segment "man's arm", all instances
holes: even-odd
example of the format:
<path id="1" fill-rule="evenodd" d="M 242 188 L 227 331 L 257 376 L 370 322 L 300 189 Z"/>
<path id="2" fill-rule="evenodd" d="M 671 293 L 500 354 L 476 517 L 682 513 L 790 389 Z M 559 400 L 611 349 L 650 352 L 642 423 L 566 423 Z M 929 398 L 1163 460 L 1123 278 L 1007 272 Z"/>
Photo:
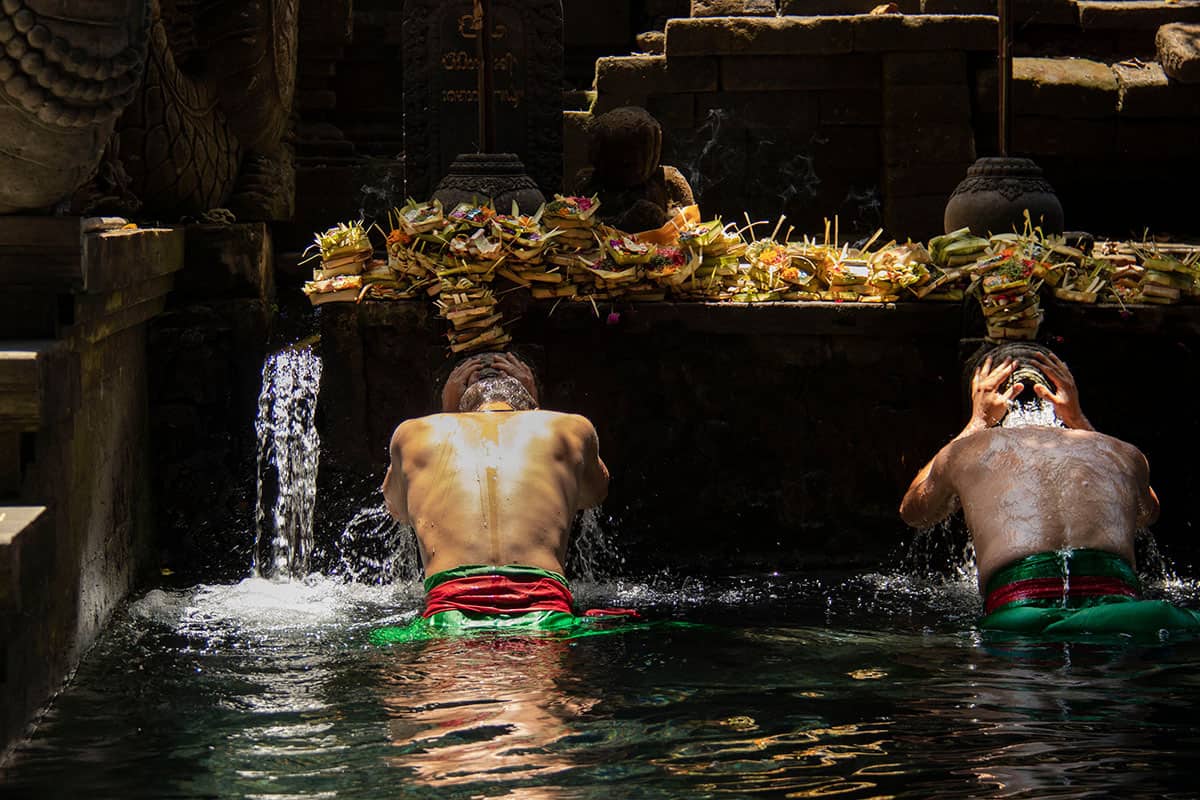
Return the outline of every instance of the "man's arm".
<path id="1" fill-rule="evenodd" d="M 407 423 L 402 423 L 393 434 L 389 445 L 390 463 L 381 488 L 387 509 L 393 519 L 403 524 L 411 524 L 407 507 L 407 489 L 402 467 L 402 441 L 404 436 L 402 431 Z"/>
<path id="2" fill-rule="evenodd" d="M 927 528 L 949 517 L 958 508 L 958 497 L 947 468 L 951 449 L 958 439 L 956 439 L 942 448 L 929 463 L 918 472 L 901 502 L 899 513 L 904 522 L 914 528 Z"/>
<path id="3" fill-rule="evenodd" d="M 1138 464 L 1139 489 L 1137 527 L 1142 528 L 1152 524 L 1158 520 L 1161 508 L 1156 494 L 1149 482 L 1149 469 L 1148 460 L 1140 451 L 1136 451 L 1136 460 Z"/>
<path id="4" fill-rule="evenodd" d="M 582 459 L 582 472 L 580 483 L 578 510 L 596 507 L 606 498 L 610 476 L 606 466 L 599 455 L 598 435 L 593 425 L 583 417 L 578 417 L 582 425 L 583 446 Z"/>
<path id="5" fill-rule="evenodd" d="M 1015 384 L 1003 393 L 996 390 L 1012 374 L 1015 364 L 1008 359 L 993 369 L 990 355 L 975 372 L 972 378 L 972 415 L 966 426 L 919 471 L 902 500 L 900 508 L 900 517 L 912 527 L 925 528 L 944 520 L 958 508 L 958 499 L 952 476 L 951 459 L 957 441 L 998 424 L 1008 412 L 1010 402 L 1021 389 L 1021 384 Z"/>

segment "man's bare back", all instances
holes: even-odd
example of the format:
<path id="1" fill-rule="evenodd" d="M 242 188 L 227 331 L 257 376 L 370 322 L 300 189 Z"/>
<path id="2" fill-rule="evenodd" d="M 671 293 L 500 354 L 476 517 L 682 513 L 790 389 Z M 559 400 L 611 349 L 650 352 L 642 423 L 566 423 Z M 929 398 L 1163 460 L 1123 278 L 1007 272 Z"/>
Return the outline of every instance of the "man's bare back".
<path id="1" fill-rule="evenodd" d="M 583 416 L 539 410 L 514 410 L 505 402 L 491 402 L 470 413 L 443 413 L 406 421 L 397 428 L 390 443 L 391 465 L 382 487 L 389 510 L 397 520 L 414 525 L 427 576 L 464 565 L 524 565 L 562 573 L 570 526 L 576 511 L 598 505 L 607 493 L 608 473 L 599 456 L 596 430 Z M 444 405 L 452 410 L 475 380 L 474 374 L 451 376 Z M 496 369 L 506 374 L 521 374 L 515 363 L 498 360 Z"/>
<path id="2" fill-rule="evenodd" d="M 1012 429 L 990 428 L 953 442 L 947 454 L 945 475 L 960 502 L 973 539 L 981 588 L 995 570 L 1028 555 L 1054 550 L 1089 548 L 1115 553 L 1134 564 L 1133 538 L 1138 525 L 1142 490 L 1148 483 L 1146 460 L 1134 446 L 1097 432 L 1048 427 L 1028 427 Z"/>
<path id="3" fill-rule="evenodd" d="M 1054 393 L 1039 385 L 1038 397 L 1052 405 L 1067 428 L 1036 426 L 1007 429 L 995 427 L 1007 412 L 1008 404 L 1021 390 L 1018 383 L 1004 393 L 998 389 L 1013 372 L 1014 364 L 1005 363 L 993 368 L 989 358 L 973 378 L 973 417 L 964 430 L 918 474 L 901 504 L 901 516 L 914 527 L 927 527 L 947 517 L 961 504 L 974 543 L 981 589 L 996 570 L 1025 556 L 1069 548 L 1090 548 L 1116 554 L 1133 566 L 1135 531 L 1157 518 L 1158 501 L 1149 485 L 1148 464 L 1141 452 L 1130 444 L 1094 431 L 1079 409 L 1074 381 L 1064 363 L 1051 355 L 1038 365 L 1057 384 Z"/>

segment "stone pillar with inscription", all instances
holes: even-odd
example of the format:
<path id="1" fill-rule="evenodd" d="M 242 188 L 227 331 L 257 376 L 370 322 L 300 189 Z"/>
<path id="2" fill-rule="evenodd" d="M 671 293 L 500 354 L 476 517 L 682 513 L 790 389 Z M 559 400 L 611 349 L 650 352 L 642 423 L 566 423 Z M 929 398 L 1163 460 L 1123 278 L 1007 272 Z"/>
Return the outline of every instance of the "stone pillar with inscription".
<path id="1" fill-rule="evenodd" d="M 403 13 L 406 192 L 410 197 L 427 197 L 459 154 L 479 152 L 478 97 L 478 61 L 471 0 L 406 0 Z M 491 0 L 495 148 L 498 153 L 516 153 L 529 174 L 546 194 L 561 191 L 562 173 L 563 18 L 561 0 Z"/>

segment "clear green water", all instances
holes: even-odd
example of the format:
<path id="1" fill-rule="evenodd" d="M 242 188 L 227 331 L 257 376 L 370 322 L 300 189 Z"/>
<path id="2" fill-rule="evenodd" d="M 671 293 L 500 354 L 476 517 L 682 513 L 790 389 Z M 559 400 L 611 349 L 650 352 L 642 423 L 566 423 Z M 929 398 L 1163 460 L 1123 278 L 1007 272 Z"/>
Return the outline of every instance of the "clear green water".
<path id="1" fill-rule="evenodd" d="M 1196 797 L 1193 767 L 1200 749 L 1200 643 L 996 644 L 971 630 L 979 606 L 970 584 L 884 576 L 766 575 L 703 581 L 675 577 L 577 586 L 586 604 L 636 604 L 654 616 L 711 623 L 711 628 L 557 641 L 522 639 L 447 641 L 378 650 L 366 642 L 370 628 L 409 620 L 419 605 L 417 586 L 371 587 L 319 578 L 289 584 L 250 579 L 236 585 L 149 592 L 124 607 L 3 775 L 0 796 L 37 798 L 445 798 L 1022 797 Z M 1184 605 L 1198 605 L 1200 590 L 1188 582 L 1157 588 Z"/>

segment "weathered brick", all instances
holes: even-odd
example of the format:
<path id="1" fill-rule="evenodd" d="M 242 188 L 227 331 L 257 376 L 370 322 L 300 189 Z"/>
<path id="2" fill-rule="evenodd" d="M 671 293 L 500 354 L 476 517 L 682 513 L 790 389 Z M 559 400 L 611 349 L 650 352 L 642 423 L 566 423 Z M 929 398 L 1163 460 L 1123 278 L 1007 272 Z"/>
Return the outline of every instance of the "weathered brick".
<path id="1" fill-rule="evenodd" d="M 725 126 L 736 128 L 765 128 L 794 127 L 799 135 L 805 135 L 817 127 L 819 107 L 816 95 L 809 92 L 787 91 L 783 92 L 736 92 L 704 93 L 696 95 L 696 117 L 699 121 L 715 114 Z"/>
<path id="2" fill-rule="evenodd" d="M 1116 134 L 1117 126 L 1115 118 L 1103 120 L 1097 119 L 1072 119 L 1025 116 L 1017 116 L 1012 121 L 1012 149 L 1015 154 L 1042 155 L 1060 155 L 1068 153 L 1073 156 L 1112 155 L 1117 151 Z"/>
<path id="3" fill-rule="evenodd" d="M 661 31 L 648 31 L 639 34 L 634 38 L 639 51 L 643 53 L 661 55 L 665 53 L 665 34 Z"/>
<path id="4" fill-rule="evenodd" d="M 882 4 L 884 0 L 782 0 L 779 11 L 781 15 L 803 16 L 820 15 L 848 15 L 868 13 L 874 8 Z M 921 0 L 896 0 L 900 13 L 921 13 Z"/>
<path id="5" fill-rule="evenodd" d="M 1156 37 L 1156 47 L 1158 60 L 1162 65 L 1167 75 L 1176 80 L 1185 83 L 1200 83 L 1200 25 L 1170 24 L 1159 28 Z"/>
<path id="6" fill-rule="evenodd" d="M 901 125 L 908 126 L 925 122 L 957 123 L 966 126 L 970 124 L 971 116 L 970 96 L 965 82 L 956 85 L 936 86 L 899 86 L 887 88 L 883 95 L 883 121 L 889 127 Z"/>
<path id="7" fill-rule="evenodd" d="M 870 54 L 824 56 L 725 56 L 720 59 L 721 88 L 726 91 L 784 90 L 795 89 L 874 89 L 880 86 L 880 63 L 878 58 Z"/>
<path id="8" fill-rule="evenodd" d="M 1116 77 L 1108 65 L 1083 59 L 1017 58 L 1013 63 L 1012 103 L 1018 113 L 1029 115 L 1059 116 L 1071 118 L 1104 117 L 1115 113 L 1118 97 Z"/>
<path id="9" fill-rule="evenodd" d="M 774 0 L 691 0 L 690 16 L 694 18 L 709 17 L 744 16 L 776 16 L 776 9 Z"/>
<path id="10" fill-rule="evenodd" d="M 853 17 L 731 17 L 727 18 L 671 19 L 666 26 L 666 51 L 668 56 L 729 55 L 790 55 L 847 53 L 851 51 Z"/>
<path id="11" fill-rule="evenodd" d="M 970 162 L 963 161 L 940 164 L 924 164 L 890 165 L 884 171 L 883 183 L 885 196 L 892 197 L 919 195 L 937 195 L 948 198 L 958 184 L 966 175 Z"/>
<path id="12" fill-rule="evenodd" d="M 1185 84 L 1170 80 L 1161 64 L 1150 62 L 1136 66 L 1121 64 L 1112 65 L 1119 87 L 1118 113 L 1123 117 L 1158 117 L 1179 119 L 1191 117 L 1191 127 L 1200 126 L 1200 86 Z"/>
<path id="13" fill-rule="evenodd" d="M 664 56 L 647 56 L 605 57 L 596 60 L 595 88 L 599 94 L 634 97 L 656 94 L 714 91 L 718 88 L 718 61 L 711 58 L 679 58 L 669 59 Z"/>
<path id="14" fill-rule="evenodd" d="M 882 95 L 877 91 L 863 90 L 818 91 L 821 125 L 879 125 L 882 118 Z"/>
<path id="15" fill-rule="evenodd" d="M 864 15 L 851 18 L 853 22 L 853 50 L 858 51 L 941 51 L 954 50 L 977 51 L 994 51 L 997 45 L 997 21 L 995 17 L 964 15 L 946 16 Z"/>
<path id="16" fill-rule="evenodd" d="M 967 77 L 965 52 L 959 51 L 935 52 L 891 52 L 882 54 L 882 78 L 885 86 L 906 86 L 966 84 Z"/>
<path id="17" fill-rule="evenodd" d="M 969 126 L 941 123 L 922 123 L 915 125 L 884 128 L 883 139 L 884 160 L 886 164 L 948 163 L 960 163 L 964 161 L 973 161 L 975 157 L 973 135 Z"/>
<path id="18" fill-rule="evenodd" d="M 1178 0 L 1174 2 L 1150 2 L 1146 0 L 1078 0 L 1079 23 L 1084 30 L 1099 29 L 1134 29 L 1153 30 L 1168 23 L 1200 21 L 1200 0 Z"/>

